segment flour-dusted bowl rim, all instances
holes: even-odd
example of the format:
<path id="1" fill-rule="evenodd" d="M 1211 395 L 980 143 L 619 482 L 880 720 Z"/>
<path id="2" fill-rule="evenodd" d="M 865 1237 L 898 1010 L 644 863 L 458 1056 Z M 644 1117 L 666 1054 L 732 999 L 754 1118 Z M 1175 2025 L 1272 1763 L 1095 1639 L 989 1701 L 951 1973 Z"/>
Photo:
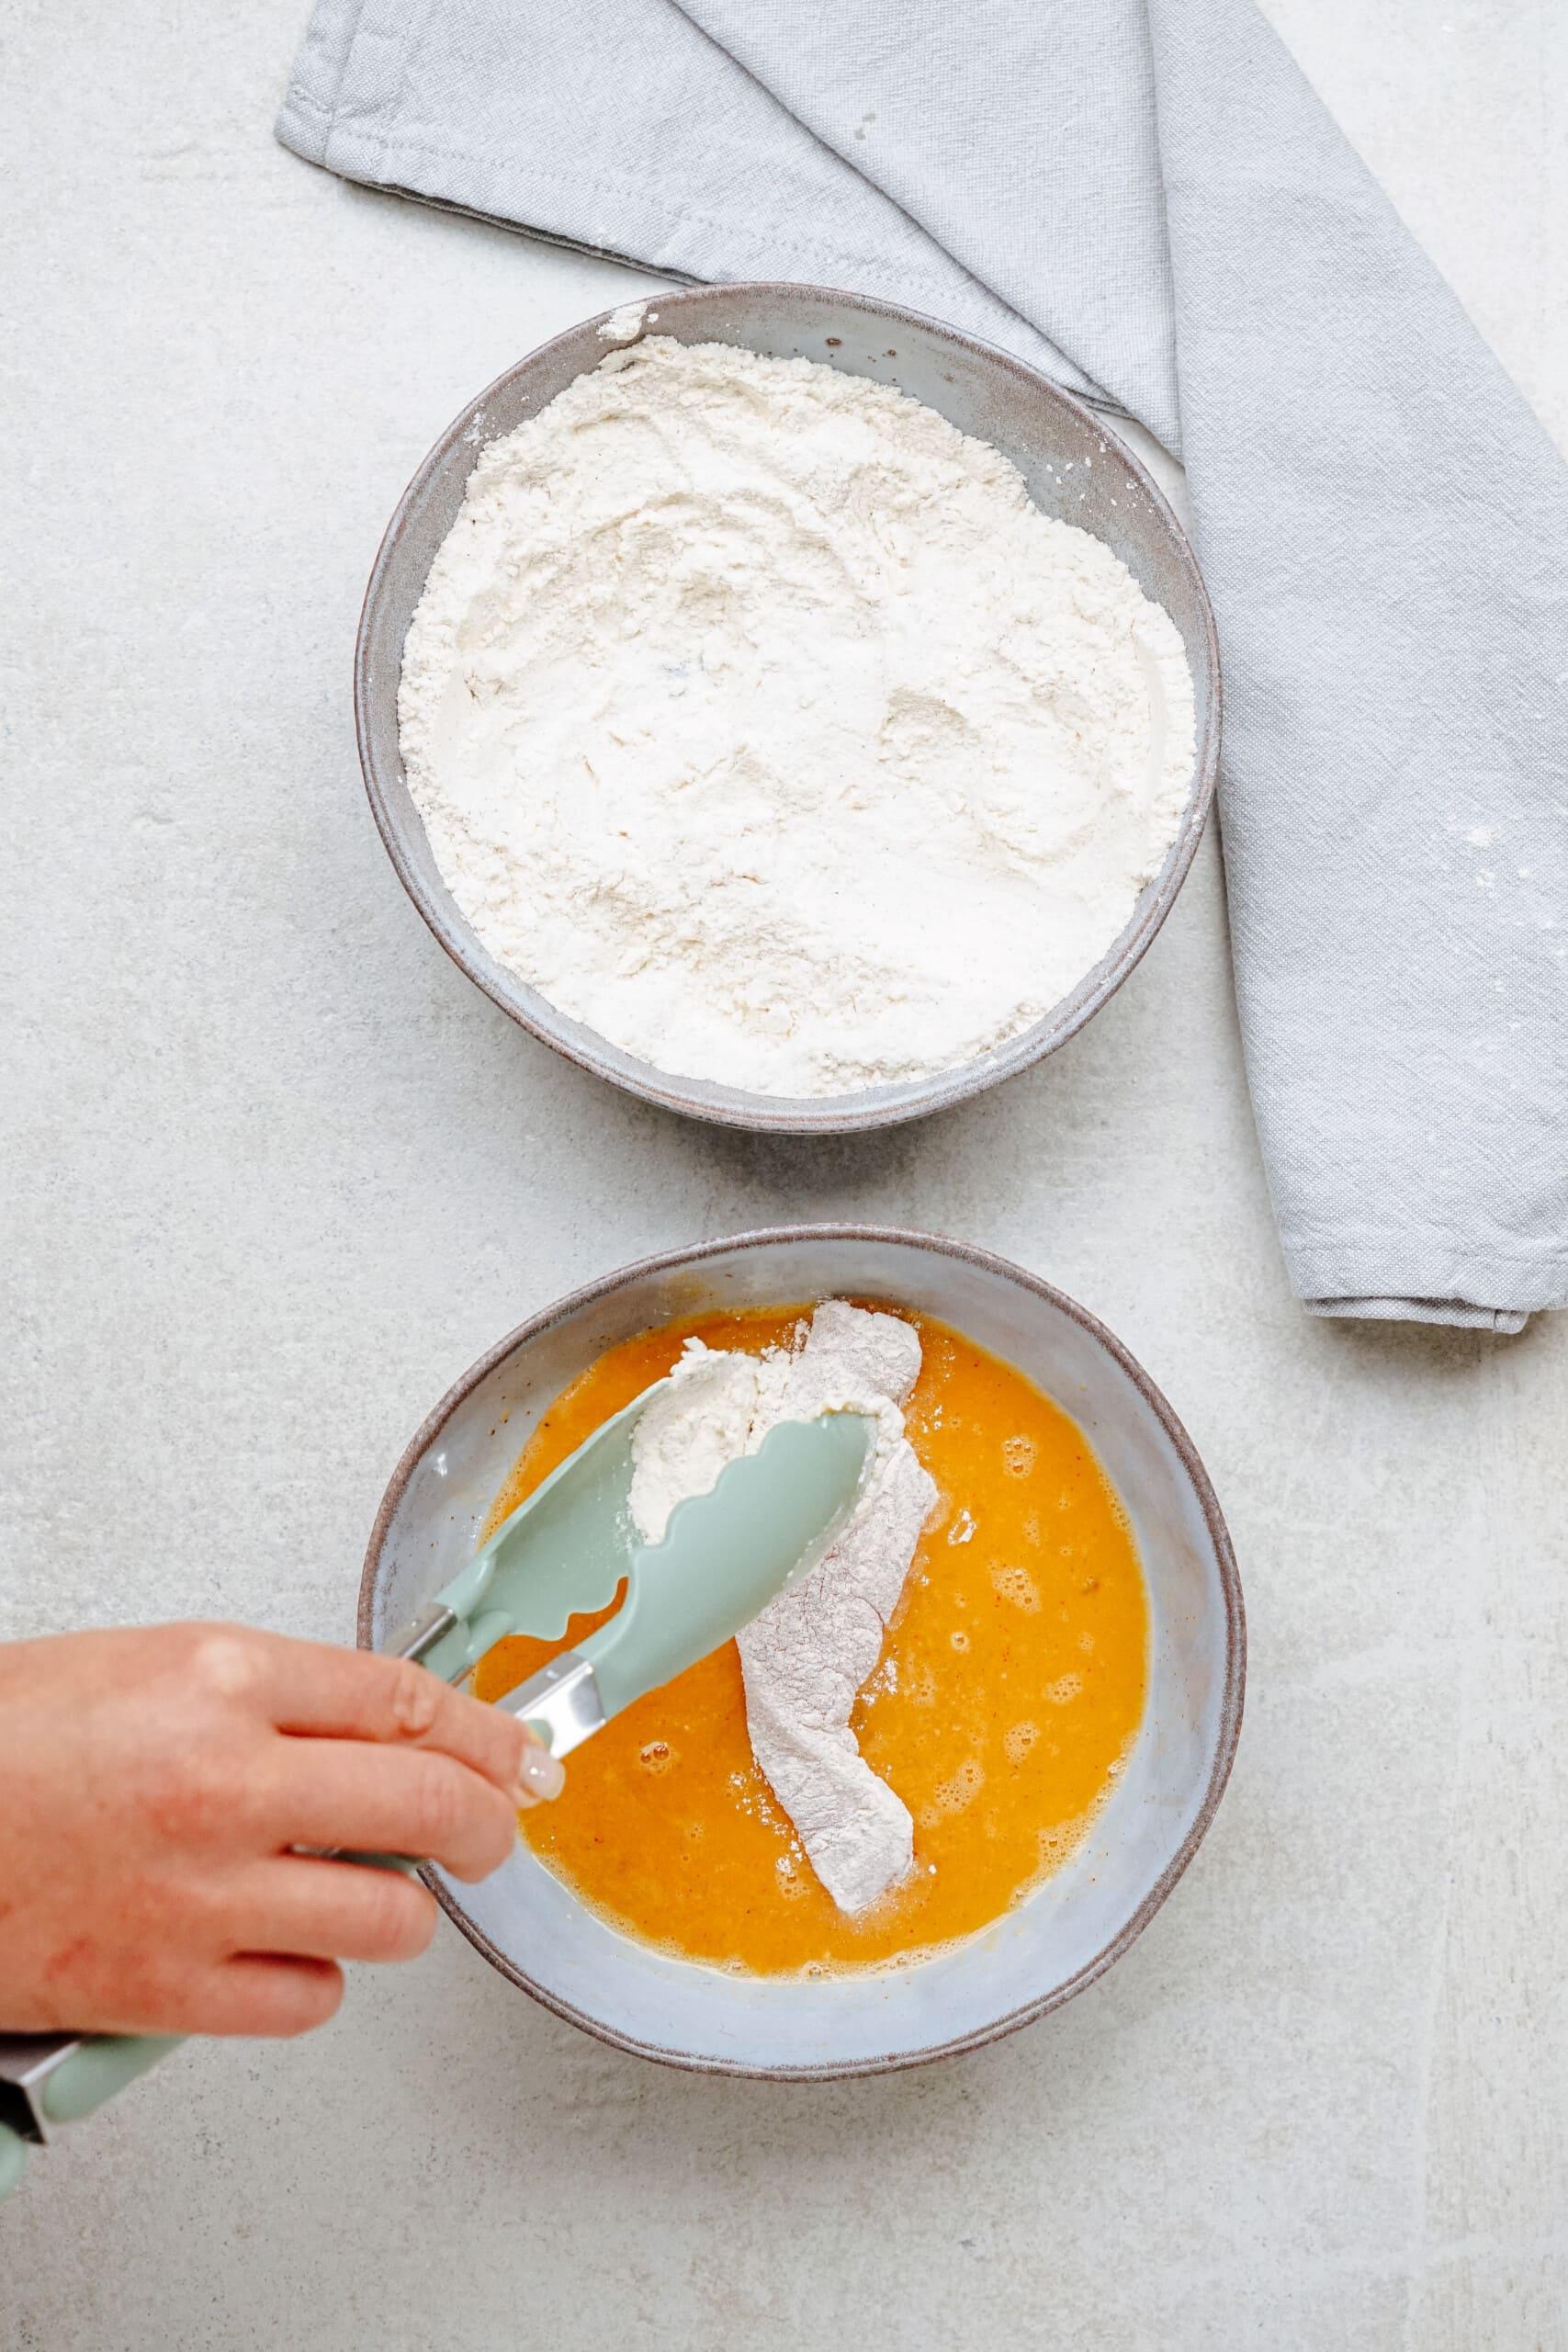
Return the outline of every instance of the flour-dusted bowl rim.
<path id="1" fill-rule="evenodd" d="M 465 1373 L 415 1434 L 392 1476 L 370 1537 L 360 1589 L 358 1642 L 376 1648 L 469 1557 L 495 1496 L 536 1421 L 559 1389 L 621 1339 L 686 1314 L 849 1294 L 926 1310 L 1017 1365 L 1080 1421 L 1130 1513 L 1143 1565 L 1151 1614 L 1149 1702 L 1133 1753 L 1077 1854 L 1023 1904 L 979 1933 L 917 1964 L 818 1979 L 740 1977 L 672 1958 L 615 1930 L 580 1902 L 521 1841 L 503 1869 L 476 1888 L 425 1872 L 444 1908 L 499 1972 L 559 2016 L 618 2047 L 682 2068 L 784 2080 L 881 2073 L 978 2047 L 1056 2008 L 1104 1973 L 1148 1924 L 1191 1859 L 1222 1797 L 1240 1731 L 1247 1647 L 1241 1588 L 1223 1516 L 1195 1450 L 1161 1392 L 1119 1341 L 1077 1303 L 1011 1262 L 942 1236 L 832 1224 L 760 1230 L 649 1259 L 591 1283 L 526 1321 Z"/>
<path id="2" fill-rule="evenodd" d="M 537 348 L 468 404 L 425 458 L 390 520 L 370 575 L 355 651 L 355 709 L 360 757 L 371 808 L 395 869 L 425 923 L 454 961 L 512 1019 L 570 1059 L 634 1094 L 683 1114 L 747 1129 L 836 1134 L 888 1125 L 943 1108 L 1013 1075 L 1057 1049 L 1109 1000 L 1152 943 L 1190 869 L 1213 797 L 1219 754 L 1222 693 L 1214 621 L 1195 557 L 1179 519 L 1145 469 L 1093 411 L 1021 361 L 919 313 L 833 289 L 781 282 L 693 288 L 647 299 L 650 330 L 683 342 L 719 341 L 777 356 L 803 356 L 904 390 L 1013 459 L 1041 510 L 1082 526 L 1108 544 L 1179 628 L 1192 674 L 1197 709 L 1197 757 L 1182 822 L 1158 873 L 1141 892 L 1128 922 L 1100 961 L 1044 1018 L 993 1053 L 926 1078 L 825 1097 L 781 1097 L 663 1072 L 568 1014 L 491 956 L 459 909 L 439 871 L 403 772 L 396 707 L 404 641 L 434 558 L 460 510 L 468 475 L 481 447 L 530 417 L 606 355 L 604 311 Z"/>

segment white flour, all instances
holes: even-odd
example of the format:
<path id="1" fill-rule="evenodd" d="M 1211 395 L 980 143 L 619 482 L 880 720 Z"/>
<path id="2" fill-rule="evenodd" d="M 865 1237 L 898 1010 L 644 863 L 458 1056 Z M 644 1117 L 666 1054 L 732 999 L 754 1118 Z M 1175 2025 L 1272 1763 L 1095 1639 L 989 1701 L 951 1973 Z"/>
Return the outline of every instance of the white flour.
<path id="1" fill-rule="evenodd" d="M 749 1730 L 756 1760 L 792 1821 L 816 1872 L 840 1906 L 853 1913 L 874 1902 L 907 1873 L 912 1861 L 912 1822 L 906 1805 L 861 1758 L 849 1721 L 855 1696 L 876 1666 L 886 1628 L 903 1587 L 921 1527 L 936 1499 L 936 1488 L 905 1436 L 901 1408 L 919 1374 L 919 1336 L 900 1319 L 831 1301 L 817 1308 L 804 1348 L 758 1357 L 689 1344 L 666 1392 L 649 1404 L 635 1430 L 631 1511 L 645 1540 L 659 1539 L 677 1501 L 709 1489 L 727 1462 L 756 1447 L 778 1419 L 811 1418 L 830 1407 L 851 1407 L 875 1415 L 876 1450 L 866 1490 L 847 1529 L 808 1577 L 770 1605 L 739 1637 Z"/>
<path id="2" fill-rule="evenodd" d="M 531 420 L 483 450 L 409 630 L 399 702 L 405 770 L 447 886 L 488 948 L 563 1010 L 662 1069 L 774 1093 L 818 1096 L 948 1069 L 998 1046 L 1047 1012 L 1111 946 L 1177 833 L 1195 758 L 1192 684 L 1176 627 L 1101 542 L 1034 509 L 1010 463 L 912 398 L 822 366 L 654 336 L 609 355 Z"/>

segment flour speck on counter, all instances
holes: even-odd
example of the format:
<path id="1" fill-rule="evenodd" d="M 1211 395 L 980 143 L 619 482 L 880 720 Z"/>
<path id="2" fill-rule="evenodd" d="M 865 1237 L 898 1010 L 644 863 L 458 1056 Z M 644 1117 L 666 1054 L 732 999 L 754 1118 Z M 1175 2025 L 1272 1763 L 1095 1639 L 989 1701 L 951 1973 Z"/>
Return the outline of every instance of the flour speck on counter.
<path id="1" fill-rule="evenodd" d="M 1022 1033 L 1070 991 L 1113 943 L 1177 834 L 1192 776 L 1195 734 L 1193 687 L 1177 628 L 1101 541 L 1036 509 L 1010 460 L 897 390 L 810 362 L 652 336 L 618 350 L 479 457 L 459 516 L 436 556 L 407 639 L 399 706 L 405 771 L 446 884 L 487 948 L 566 1012 L 663 1071 L 781 1096 L 818 1097 L 923 1077 L 972 1061 Z"/>

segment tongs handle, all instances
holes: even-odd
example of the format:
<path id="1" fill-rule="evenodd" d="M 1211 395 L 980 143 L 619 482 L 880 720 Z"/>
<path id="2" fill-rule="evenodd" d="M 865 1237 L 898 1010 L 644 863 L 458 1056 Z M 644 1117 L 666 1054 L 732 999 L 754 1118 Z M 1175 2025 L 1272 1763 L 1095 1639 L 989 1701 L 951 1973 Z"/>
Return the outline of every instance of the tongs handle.
<path id="1" fill-rule="evenodd" d="M 22 2177 L 28 2144 L 47 2142 L 58 2127 L 89 2115 L 175 2046 L 180 2037 L 147 2036 L 0 2035 L 0 2197 Z"/>

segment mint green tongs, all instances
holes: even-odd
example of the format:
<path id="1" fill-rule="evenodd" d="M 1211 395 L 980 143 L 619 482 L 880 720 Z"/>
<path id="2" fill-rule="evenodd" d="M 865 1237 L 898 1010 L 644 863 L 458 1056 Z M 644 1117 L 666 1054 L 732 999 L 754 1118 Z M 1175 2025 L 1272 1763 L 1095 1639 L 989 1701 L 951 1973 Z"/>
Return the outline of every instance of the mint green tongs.
<path id="1" fill-rule="evenodd" d="M 633 1431 L 660 1382 L 599 1429 L 508 1518 L 461 1572 L 386 1648 L 458 1683 L 498 1641 L 515 1633 L 558 1640 L 571 1616 L 604 1608 L 625 1578 L 626 1596 L 614 1617 L 499 1702 L 524 1718 L 556 1755 L 567 1754 L 624 1708 L 724 1644 L 819 1559 L 852 1510 L 871 1456 L 874 1425 L 852 1411 L 776 1425 L 753 1453 L 727 1465 L 709 1492 L 677 1505 L 660 1543 L 641 1543 L 629 1515 Z M 176 2044 L 170 2037 L 0 2036 L 0 2197 L 20 2177 L 28 2143 L 49 2140 L 54 2127 L 90 2113 Z M 355 1860 L 412 1867 L 400 1857 L 354 1856 Z"/>
<path id="2" fill-rule="evenodd" d="M 558 1640 L 570 1617 L 605 1607 L 626 1578 L 624 1604 L 608 1622 L 498 1702 L 525 1718 L 554 1753 L 564 1756 L 634 1701 L 723 1645 L 818 1560 L 853 1507 L 870 1454 L 874 1425 L 859 1414 L 842 1411 L 776 1425 L 754 1453 L 727 1465 L 710 1491 L 677 1505 L 660 1543 L 639 1542 L 629 1514 L 633 1431 L 660 1382 L 601 1427 L 513 1512 L 453 1582 L 389 1646 L 457 1682 L 500 1640 L 515 1634 Z"/>

